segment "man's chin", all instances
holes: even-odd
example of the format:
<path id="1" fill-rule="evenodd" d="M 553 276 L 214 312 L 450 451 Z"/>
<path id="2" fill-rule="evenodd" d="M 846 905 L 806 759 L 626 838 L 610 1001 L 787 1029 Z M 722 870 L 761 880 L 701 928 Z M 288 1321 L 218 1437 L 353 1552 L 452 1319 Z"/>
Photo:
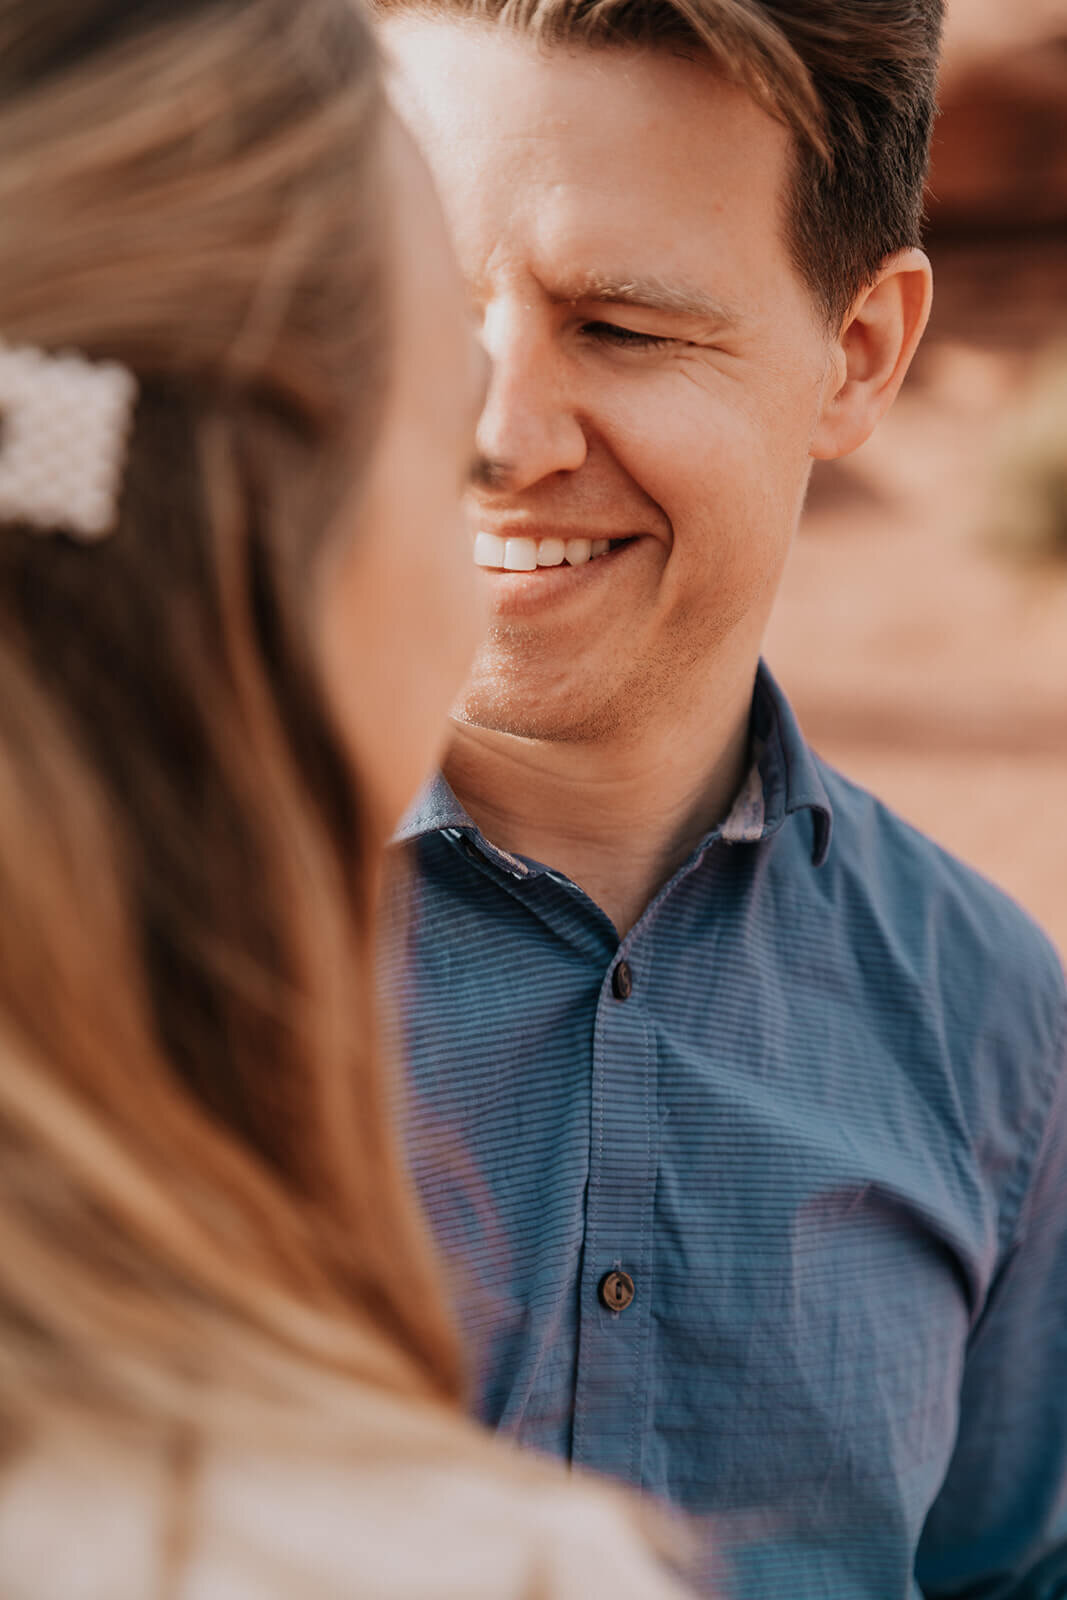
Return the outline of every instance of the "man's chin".
<path id="1" fill-rule="evenodd" d="M 578 702 L 573 695 L 549 696 L 532 688 L 527 693 L 509 689 L 506 693 L 498 683 L 491 690 L 480 686 L 467 691 L 452 710 L 453 721 L 463 725 L 481 728 L 513 737 L 551 743 L 588 743 L 610 738 L 619 726 L 619 718 L 612 705 Z"/>

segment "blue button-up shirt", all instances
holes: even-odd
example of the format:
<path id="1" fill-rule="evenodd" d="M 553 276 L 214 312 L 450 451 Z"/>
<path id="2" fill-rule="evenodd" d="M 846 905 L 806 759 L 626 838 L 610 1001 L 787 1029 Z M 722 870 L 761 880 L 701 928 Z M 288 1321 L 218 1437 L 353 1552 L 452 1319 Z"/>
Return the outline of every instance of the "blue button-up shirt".
<path id="1" fill-rule="evenodd" d="M 395 1012 L 402 1016 L 413 1080 L 411 1160 L 454 1278 L 473 1353 L 479 1415 L 531 1444 L 653 1492 L 709 1519 L 719 1589 L 754 1600 L 910 1600 L 916 1596 L 1067 1596 L 1067 1093 L 1064 976 L 1050 945 L 1012 902 L 812 755 L 772 677 L 761 668 L 753 703 L 754 770 L 725 824 L 712 828 L 622 941 L 607 916 L 575 885 L 548 867 L 495 849 L 440 780 L 405 823 L 404 927 L 388 961 Z M 637 1292 L 623 1311 L 606 1308 L 597 1287 L 614 1268 L 631 1276 Z M 630 967 L 632 991 L 612 980 L 621 959 Z"/>

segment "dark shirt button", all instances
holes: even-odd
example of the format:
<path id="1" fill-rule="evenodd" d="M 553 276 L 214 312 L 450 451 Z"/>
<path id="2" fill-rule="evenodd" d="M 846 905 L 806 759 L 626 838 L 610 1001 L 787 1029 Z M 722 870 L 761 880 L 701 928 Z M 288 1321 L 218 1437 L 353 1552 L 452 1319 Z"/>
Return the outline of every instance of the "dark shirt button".
<path id="1" fill-rule="evenodd" d="M 616 966 L 612 975 L 612 989 L 616 999 L 623 1000 L 628 998 L 632 992 L 633 986 L 632 970 L 626 961 L 622 960 Z"/>
<path id="2" fill-rule="evenodd" d="M 603 1305 L 611 1311 L 618 1312 L 626 1309 L 634 1299 L 635 1287 L 633 1279 L 626 1273 L 619 1270 L 613 1270 L 602 1278 L 599 1285 L 599 1296 Z"/>

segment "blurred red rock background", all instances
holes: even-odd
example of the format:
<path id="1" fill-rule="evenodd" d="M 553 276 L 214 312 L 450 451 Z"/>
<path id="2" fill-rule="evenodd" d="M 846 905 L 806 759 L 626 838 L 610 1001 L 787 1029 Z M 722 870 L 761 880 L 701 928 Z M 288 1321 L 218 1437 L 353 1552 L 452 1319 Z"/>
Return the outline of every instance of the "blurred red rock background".
<path id="1" fill-rule="evenodd" d="M 873 439 L 846 462 L 817 469 L 766 650 L 817 750 L 908 818 L 1006 888 L 1044 923 L 1067 957 L 1067 0 L 950 0 L 926 239 L 935 270 L 935 307 L 927 339 L 896 406 Z"/>

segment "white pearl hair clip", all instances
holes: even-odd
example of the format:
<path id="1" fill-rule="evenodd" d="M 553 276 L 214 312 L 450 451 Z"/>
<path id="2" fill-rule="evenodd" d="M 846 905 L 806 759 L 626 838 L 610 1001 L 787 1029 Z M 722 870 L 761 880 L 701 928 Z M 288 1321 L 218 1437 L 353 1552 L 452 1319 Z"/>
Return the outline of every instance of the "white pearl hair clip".
<path id="1" fill-rule="evenodd" d="M 44 532 L 63 531 L 87 541 L 101 539 L 116 527 L 127 441 L 137 392 L 136 378 L 125 366 L 115 362 L 92 362 L 77 353 L 50 354 L 32 347 L 12 348 L 0 341 L 0 522 L 24 522 Z"/>

